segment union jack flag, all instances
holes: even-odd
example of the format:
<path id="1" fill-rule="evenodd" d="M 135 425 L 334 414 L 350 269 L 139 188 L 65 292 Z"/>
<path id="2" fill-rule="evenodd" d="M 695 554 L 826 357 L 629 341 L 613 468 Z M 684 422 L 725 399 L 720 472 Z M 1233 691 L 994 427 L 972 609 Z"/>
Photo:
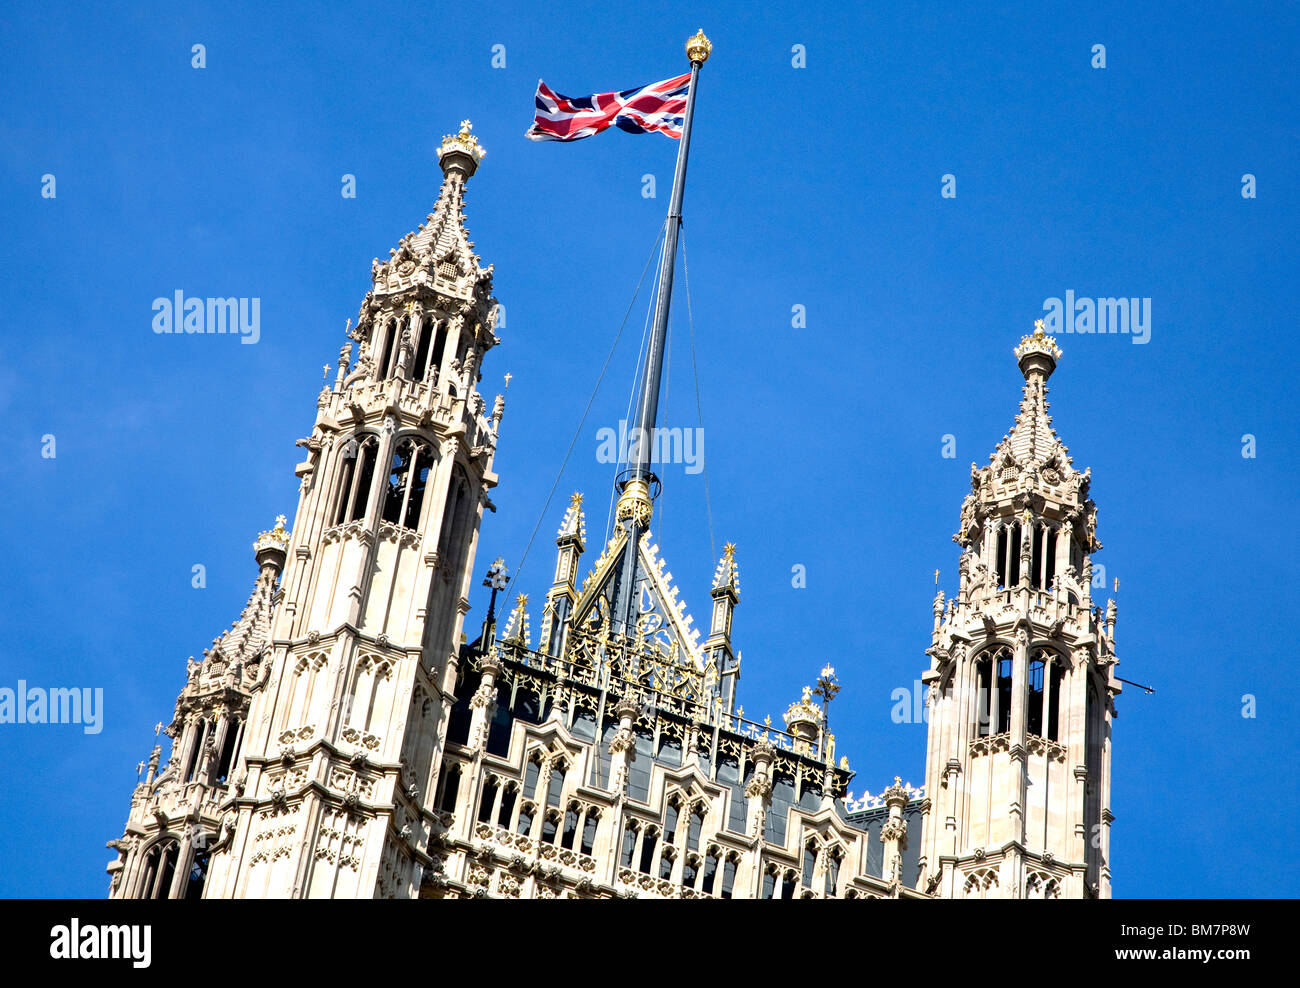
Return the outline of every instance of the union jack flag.
<path id="1" fill-rule="evenodd" d="M 603 93 L 577 98 L 567 97 L 554 92 L 540 79 L 535 98 L 536 109 L 534 125 L 525 133 L 530 140 L 574 141 L 594 135 L 614 125 L 630 133 L 660 132 L 677 140 L 681 137 L 690 78 L 689 73 L 671 79 L 620 92 Z"/>

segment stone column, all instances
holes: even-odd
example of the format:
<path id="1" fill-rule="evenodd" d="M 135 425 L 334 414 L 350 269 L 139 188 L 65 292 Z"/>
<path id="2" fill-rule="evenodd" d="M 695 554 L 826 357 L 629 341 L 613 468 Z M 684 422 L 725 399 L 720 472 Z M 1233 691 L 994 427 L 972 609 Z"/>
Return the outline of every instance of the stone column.
<path id="1" fill-rule="evenodd" d="M 1029 631 L 1026 622 L 1017 630 L 1013 658 L 1012 681 L 1012 706 L 1010 719 L 1008 795 L 1008 816 L 1009 832 L 1004 839 L 1024 843 L 1025 833 L 1027 786 L 1027 768 L 1026 727 Z M 1022 574 L 1022 589 L 1025 587 Z"/>
<path id="2" fill-rule="evenodd" d="M 882 795 L 888 810 L 888 817 L 881 831 L 880 838 L 884 846 L 883 852 L 882 875 L 885 882 L 902 883 L 901 856 L 907 845 L 907 824 L 902 812 L 908 801 L 908 794 L 901 783 L 901 778 L 896 776 L 893 785 L 887 788 Z"/>
<path id="3" fill-rule="evenodd" d="M 468 747 L 475 752 L 481 752 L 485 749 L 491 720 L 496 704 L 496 678 L 500 671 L 496 655 L 491 652 L 482 659 L 481 668 L 482 678 L 478 688 L 470 699 L 471 719 L 468 741 Z"/>
<path id="4" fill-rule="evenodd" d="M 614 711 L 619 720 L 619 727 L 610 745 L 610 767 L 609 788 L 618 795 L 625 795 L 631 767 L 636 758 L 634 722 L 641 710 L 641 705 L 638 697 L 630 691 L 623 695 L 615 706 Z"/>

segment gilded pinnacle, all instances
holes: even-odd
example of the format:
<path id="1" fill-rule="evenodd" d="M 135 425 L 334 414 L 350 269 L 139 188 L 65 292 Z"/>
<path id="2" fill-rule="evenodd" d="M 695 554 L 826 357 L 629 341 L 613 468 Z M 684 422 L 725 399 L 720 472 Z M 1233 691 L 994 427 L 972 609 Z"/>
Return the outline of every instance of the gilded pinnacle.
<path id="1" fill-rule="evenodd" d="M 458 134 L 445 136 L 437 153 L 440 161 L 447 155 L 451 153 L 458 153 L 466 155 L 473 161 L 476 167 L 486 153 L 472 133 L 472 123 L 468 120 L 463 120 Z"/>
<path id="2" fill-rule="evenodd" d="M 1052 374 L 1062 353 L 1060 348 L 1053 337 L 1047 334 L 1043 319 L 1037 319 L 1033 335 L 1023 337 L 1020 343 L 1013 351 L 1019 366 L 1027 381 L 1038 375 L 1045 381 Z"/>
<path id="3" fill-rule="evenodd" d="M 1062 352 L 1054 338 L 1046 333 L 1044 321 L 1040 318 L 1034 322 L 1035 329 L 1033 334 L 1022 338 L 1021 343 L 1012 351 L 1019 360 L 1031 353 L 1043 353 L 1056 360 L 1062 356 Z"/>
<path id="4" fill-rule="evenodd" d="M 276 517 L 276 523 L 273 529 L 260 533 L 253 546 L 256 551 L 260 551 L 266 548 L 277 548 L 283 550 L 287 548 L 290 540 L 290 535 L 286 528 L 287 519 L 283 514 Z"/>
<path id="5" fill-rule="evenodd" d="M 690 62 L 702 64 L 708 60 L 712 50 L 712 44 L 701 29 L 686 42 L 686 53 Z"/>

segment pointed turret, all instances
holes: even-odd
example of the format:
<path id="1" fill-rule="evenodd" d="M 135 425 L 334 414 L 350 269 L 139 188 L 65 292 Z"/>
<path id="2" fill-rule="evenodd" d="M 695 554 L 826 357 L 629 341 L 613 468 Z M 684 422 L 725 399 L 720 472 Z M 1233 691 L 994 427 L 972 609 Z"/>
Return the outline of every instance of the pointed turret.
<path id="1" fill-rule="evenodd" d="M 525 648 L 531 648 L 531 641 L 530 620 L 527 610 L 528 598 L 526 594 L 520 594 L 517 599 L 516 605 L 509 618 L 501 639 L 504 643 L 521 645 Z"/>
<path id="2" fill-rule="evenodd" d="M 562 631 L 578 598 L 576 583 L 579 561 L 585 549 L 586 530 L 582 493 L 574 492 L 557 534 L 557 558 L 553 583 L 547 595 L 540 647 L 544 653 L 558 655 L 562 647 Z"/>
<path id="3" fill-rule="evenodd" d="M 1118 685 L 1112 639 L 1090 596 L 1091 554 L 1098 550 L 1095 505 L 1089 496 L 1090 472 L 1076 470 L 1048 415 L 1047 382 L 1063 354 L 1041 322 L 1013 350 L 1025 382 L 1016 421 L 983 468 L 971 467 L 971 493 L 964 499 L 956 541 L 962 548 L 957 592 L 946 604 L 941 590 L 934 595 L 931 667 L 921 677 L 931 687 L 926 789 L 935 803 L 926 818 L 920 861 L 923 874 L 944 897 L 1109 896 L 1109 739 Z"/>
<path id="4" fill-rule="evenodd" d="M 285 600 L 276 608 L 265 685 L 253 694 L 244 754 L 248 786 L 235 808 L 237 837 L 213 857 L 208 897 L 411 896 L 430 860 L 426 847 L 441 752 L 431 740 L 453 705 L 480 522 L 498 479 L 492 468 L 505 401 L 488 406 L 477 386 L 483 356 L 497 343 L 491 267 L 482 266 L 465 227 L 465 187 L 484 155 L 467 122 L 438 149 L 442 180 L 436 204 L 419 229 L 403 236 L 386 261 L 372 263 L 373 283 L 349 336 L 360 347 L 355 365 L 348 347 L 340 354 L 343 373 L 317 397 L 313 433 L 299 443 L 307 449 L 293 538 L 284 546 L 269 538 L 261 551 L 284 561 Z M 322 823 L 286 844 L 274 869 L 261 867 L 269 819 L 284 813 Z M 352 826 L 356 848 L 366 848 L 351 864 L 333 840 Z"/>
<path id="5" fill-rule="evenodd" d="M 711 592 L 713 604 L 709 636 L 704 647 L 707 658 L 718 676 L 721 694 L 728 709 L 734 704 L 740 671 L 738 659 L 732 649 L 731 633 L 734 610 L 739 600 L 739 574 L 735 554 L 735 544 L 728 542 L 716 567 Z"/>
<path id="6" fill-rule="evenodd" d="M 253 545 L 259 570 L 252 593 L 235 623 L 212 642 L 200 661 L 187 660 L 187 680 L 178 697 L 172 723 L 157 728 L 173 739 L 168 765 L 158 774 L 161 747 L 155 744 L 148 763 L 148 775 L 133 793 L 130 815 L 122 838 L 108 843 L 120 856 L 107 867 L 112 880 L 111 898 L 185 898 L 202 896 L 211 851 L 218 849 L 229 836 L 223 822 L 228 799 L 238 788 L 239 763 L 252 694 L 259 688 L 268 649 L 279 581 L 290 539 L 281 515 L 272 529 L 261 533 Z"/>
<path id="7" fill-rule="evenodd" d="M 498 305 L 492 296 L 493 266 L 482 267 L 465 224 L 465 187 L 485 153 L 471 132 L 470 121 L 462 121 L 460 133 L 444 138 L 438 154 L 444 178 L 435 207 L 420 227 L 404 236 L 385 261 L 372 260 L 373 289 L 362 303 L 357 325 L 349 335 L 360 344 L 359 361 L 346 383 L 358 378 L 380 381 L 398 379 L 424 382 L 454 397 L 465 397 L 476 382 L 483 354 L 499 341 L 494 334 Z"/>

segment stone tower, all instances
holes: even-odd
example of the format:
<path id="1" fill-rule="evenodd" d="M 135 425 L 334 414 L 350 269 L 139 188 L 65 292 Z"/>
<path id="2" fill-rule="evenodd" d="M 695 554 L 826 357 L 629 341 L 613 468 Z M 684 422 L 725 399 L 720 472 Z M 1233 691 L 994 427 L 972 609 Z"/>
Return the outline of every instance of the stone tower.
<path id="1" fill-rule="evenodd" d="M 187 661 L 186 682 L 178 697 L 173 719 L 164 731 L 173 741 L 167 766 L 159 772 L 162 744 L 155 745 L 147 764 L 147 774 L 134 790 L 128 820 L 122 837 L 108 843 L 120 856 L 108 865 L 111 898 L 200 898 L 204 894 L 212 846 L 215 842 L 243 744 L 252 692 L 261 677 L 269 647 L 270 630 L 289 538 L 282 515 L 272 530 L 261 533 L 254 545 L 259 571 L 250 599 L 233 627 L 216 639 L 200 661 Z"/>
<path id="2" fill-rule="evenodd" d="M 497 478 L 491 469 L 504 402 L 498 395 L 489 416 L 477 388 L 483 356 L 496 342 L 492 267 L 481 267 L 463 223 L 464 189 L 484 154 L 466 123 L 439 148 L 444 181 L 434 211 L 372 270 L 372 283 L 349 338 L 360 347 L 353 365 L 351 342 L 341 350 L 336 380 L 321 391 L 304 461 L 298 465 L 300 496 L 271 633 L 271 650 L 252 695 L 242 759 L 213 847 L 206 897 L 412 897 L 421 883 L 438 760 L 457 675 L 457 658 L 481 514 Z"/>
<path id="3" fill-rule="evenodd" d="M 1092 555 L 1102 547 L 1096 537 L 1096 506 L 1089 496 L 1090 470 L 1076 471 L 1049 418 L 1046 383 L 1062 354 L 1041 323 L 1014 351 L 1025 381 L 1018 419 L 982 469 L 972 464 L 972 490 L 963 503 L 956 541 L 961 548 L 958 594 L 945 604 L 943 591 L 936 594 L 930 668 L 922 677 L 929 686 L 930 716 L 925 787 L 930 803 L 922 838 L 921 865 L 927 892 L 958 898 L 1109 897 L 1110 748 L 1115 696 L 1122 690 L 1115 674 L 1115 601 L 1103 612 L 1092 601 Z"/>

